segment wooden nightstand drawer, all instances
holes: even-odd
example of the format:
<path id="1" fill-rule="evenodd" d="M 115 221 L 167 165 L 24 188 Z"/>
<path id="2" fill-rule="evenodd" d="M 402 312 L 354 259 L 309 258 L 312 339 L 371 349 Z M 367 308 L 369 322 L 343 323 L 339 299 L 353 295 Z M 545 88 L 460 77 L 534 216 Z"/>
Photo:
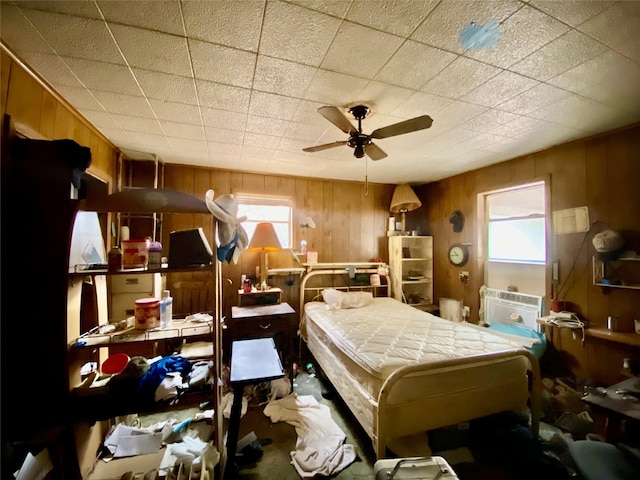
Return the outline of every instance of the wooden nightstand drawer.
<path id="1" fill-rule="evenodd" d="M 298 325 L 294 309 L 288 303 L 284 302 L 274 305 L 232 306 L 232 317 L 228 324 L 229 339 L 225 340 L 226 345 L 235 340 L 253 338 L 272 337 L 283 357 L 283 361 L 288 364 L 294 361 L 296 348 L 295 343 Z"/>

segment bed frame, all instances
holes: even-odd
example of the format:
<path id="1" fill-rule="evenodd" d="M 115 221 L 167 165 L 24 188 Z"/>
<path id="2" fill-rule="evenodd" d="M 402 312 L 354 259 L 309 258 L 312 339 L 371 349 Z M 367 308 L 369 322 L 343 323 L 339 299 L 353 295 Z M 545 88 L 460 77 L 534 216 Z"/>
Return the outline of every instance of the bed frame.
<path id="1" fill-rule="evenodd" d="M 387 454 L 387 448 L 392 438 L 424 433 L 429 430 L 449 426 L 509 410 L 524 410 L 528 407 L 531 413 L 531 430 L 536 437 L 539 431 L 541 382 L 538 362 L 535 356 L 525 349 L 517 349 L 442 361 L 404 366 L 396 370 L 386 378 L 377 398 L 372 397 L 339 362 L 331 360 L 335 357 L 328 346 L 312 332 L 306 332 L 304 324 L 304 304 L 310 301 L 317 300 L 324 288 L 334 288 L 345 291 L 356 290 L 371 290 L 370 286 L 352 280 L 353 275 L 378 273 L 383 264 L 376 263 L 339 264 L 315 264 L 302 279 L 300 289 L 301 347 L 303 340 L 316 362 L 371 439 L 376 457 L 382 460 Z M 484 378 L 499 362 L 518 373 L 511 378 L 488 381 L 486 385 L 478 385 L 466 392 L 459 389 L 447 390 L 447 380 L 454 371 L 469 378 Z M 385 297 L 391 294 L 383 276 L 382 287 L 372 287 L 374 296 L 386 288 Z"/>

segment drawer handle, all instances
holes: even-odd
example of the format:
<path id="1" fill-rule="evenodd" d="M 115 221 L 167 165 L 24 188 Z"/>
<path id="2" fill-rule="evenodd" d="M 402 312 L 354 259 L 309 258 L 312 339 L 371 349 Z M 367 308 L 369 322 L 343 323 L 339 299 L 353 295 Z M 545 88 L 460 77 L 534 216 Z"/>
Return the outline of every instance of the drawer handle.
<path id="1" fill-rule="evenodd" d="M 271 324 L 265 325 L 259 324 L 260 328 L 264 329 L 265 330 L 269 329 L 271 326 Z"/>

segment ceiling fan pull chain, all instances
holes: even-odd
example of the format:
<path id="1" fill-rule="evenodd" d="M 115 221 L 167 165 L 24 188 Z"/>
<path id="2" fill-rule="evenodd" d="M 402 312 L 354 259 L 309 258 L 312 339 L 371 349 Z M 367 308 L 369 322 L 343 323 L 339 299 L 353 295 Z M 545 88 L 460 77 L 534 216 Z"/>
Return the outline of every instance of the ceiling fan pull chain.
<path id="1" fill-rule="evenodd" d="M 369 196 L 368 195 L 368 159 L 365 158 L 365 197 Z"/>

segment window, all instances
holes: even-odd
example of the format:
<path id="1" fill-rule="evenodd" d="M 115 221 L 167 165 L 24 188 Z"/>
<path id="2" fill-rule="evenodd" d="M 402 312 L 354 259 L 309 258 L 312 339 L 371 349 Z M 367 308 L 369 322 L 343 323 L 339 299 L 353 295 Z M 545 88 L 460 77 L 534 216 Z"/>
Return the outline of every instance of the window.
<path id="1" fill-rule="evenodd" d="M 257 224 L 263 222 L 268 222 L 272 223 L 283 248 L 290 248 L 292 244 L 292 213 L 291 200 L 289 197 L 267 196 L 262 195 L 238 194 L 238 216 L 247 216 L 247 220 L 243 224 L 248 236 L 249 240 L 252 238 Z"/>
<path id="2" fill-rule="evenodd" d="M 545 219 L 545 200 L 544 183 L 537 183 L 509 190 L 490 194 L 486 196 L 486 202 L 488 245 L 488 257 L 490 261 L 518 263 L 546 264 Z"/>

